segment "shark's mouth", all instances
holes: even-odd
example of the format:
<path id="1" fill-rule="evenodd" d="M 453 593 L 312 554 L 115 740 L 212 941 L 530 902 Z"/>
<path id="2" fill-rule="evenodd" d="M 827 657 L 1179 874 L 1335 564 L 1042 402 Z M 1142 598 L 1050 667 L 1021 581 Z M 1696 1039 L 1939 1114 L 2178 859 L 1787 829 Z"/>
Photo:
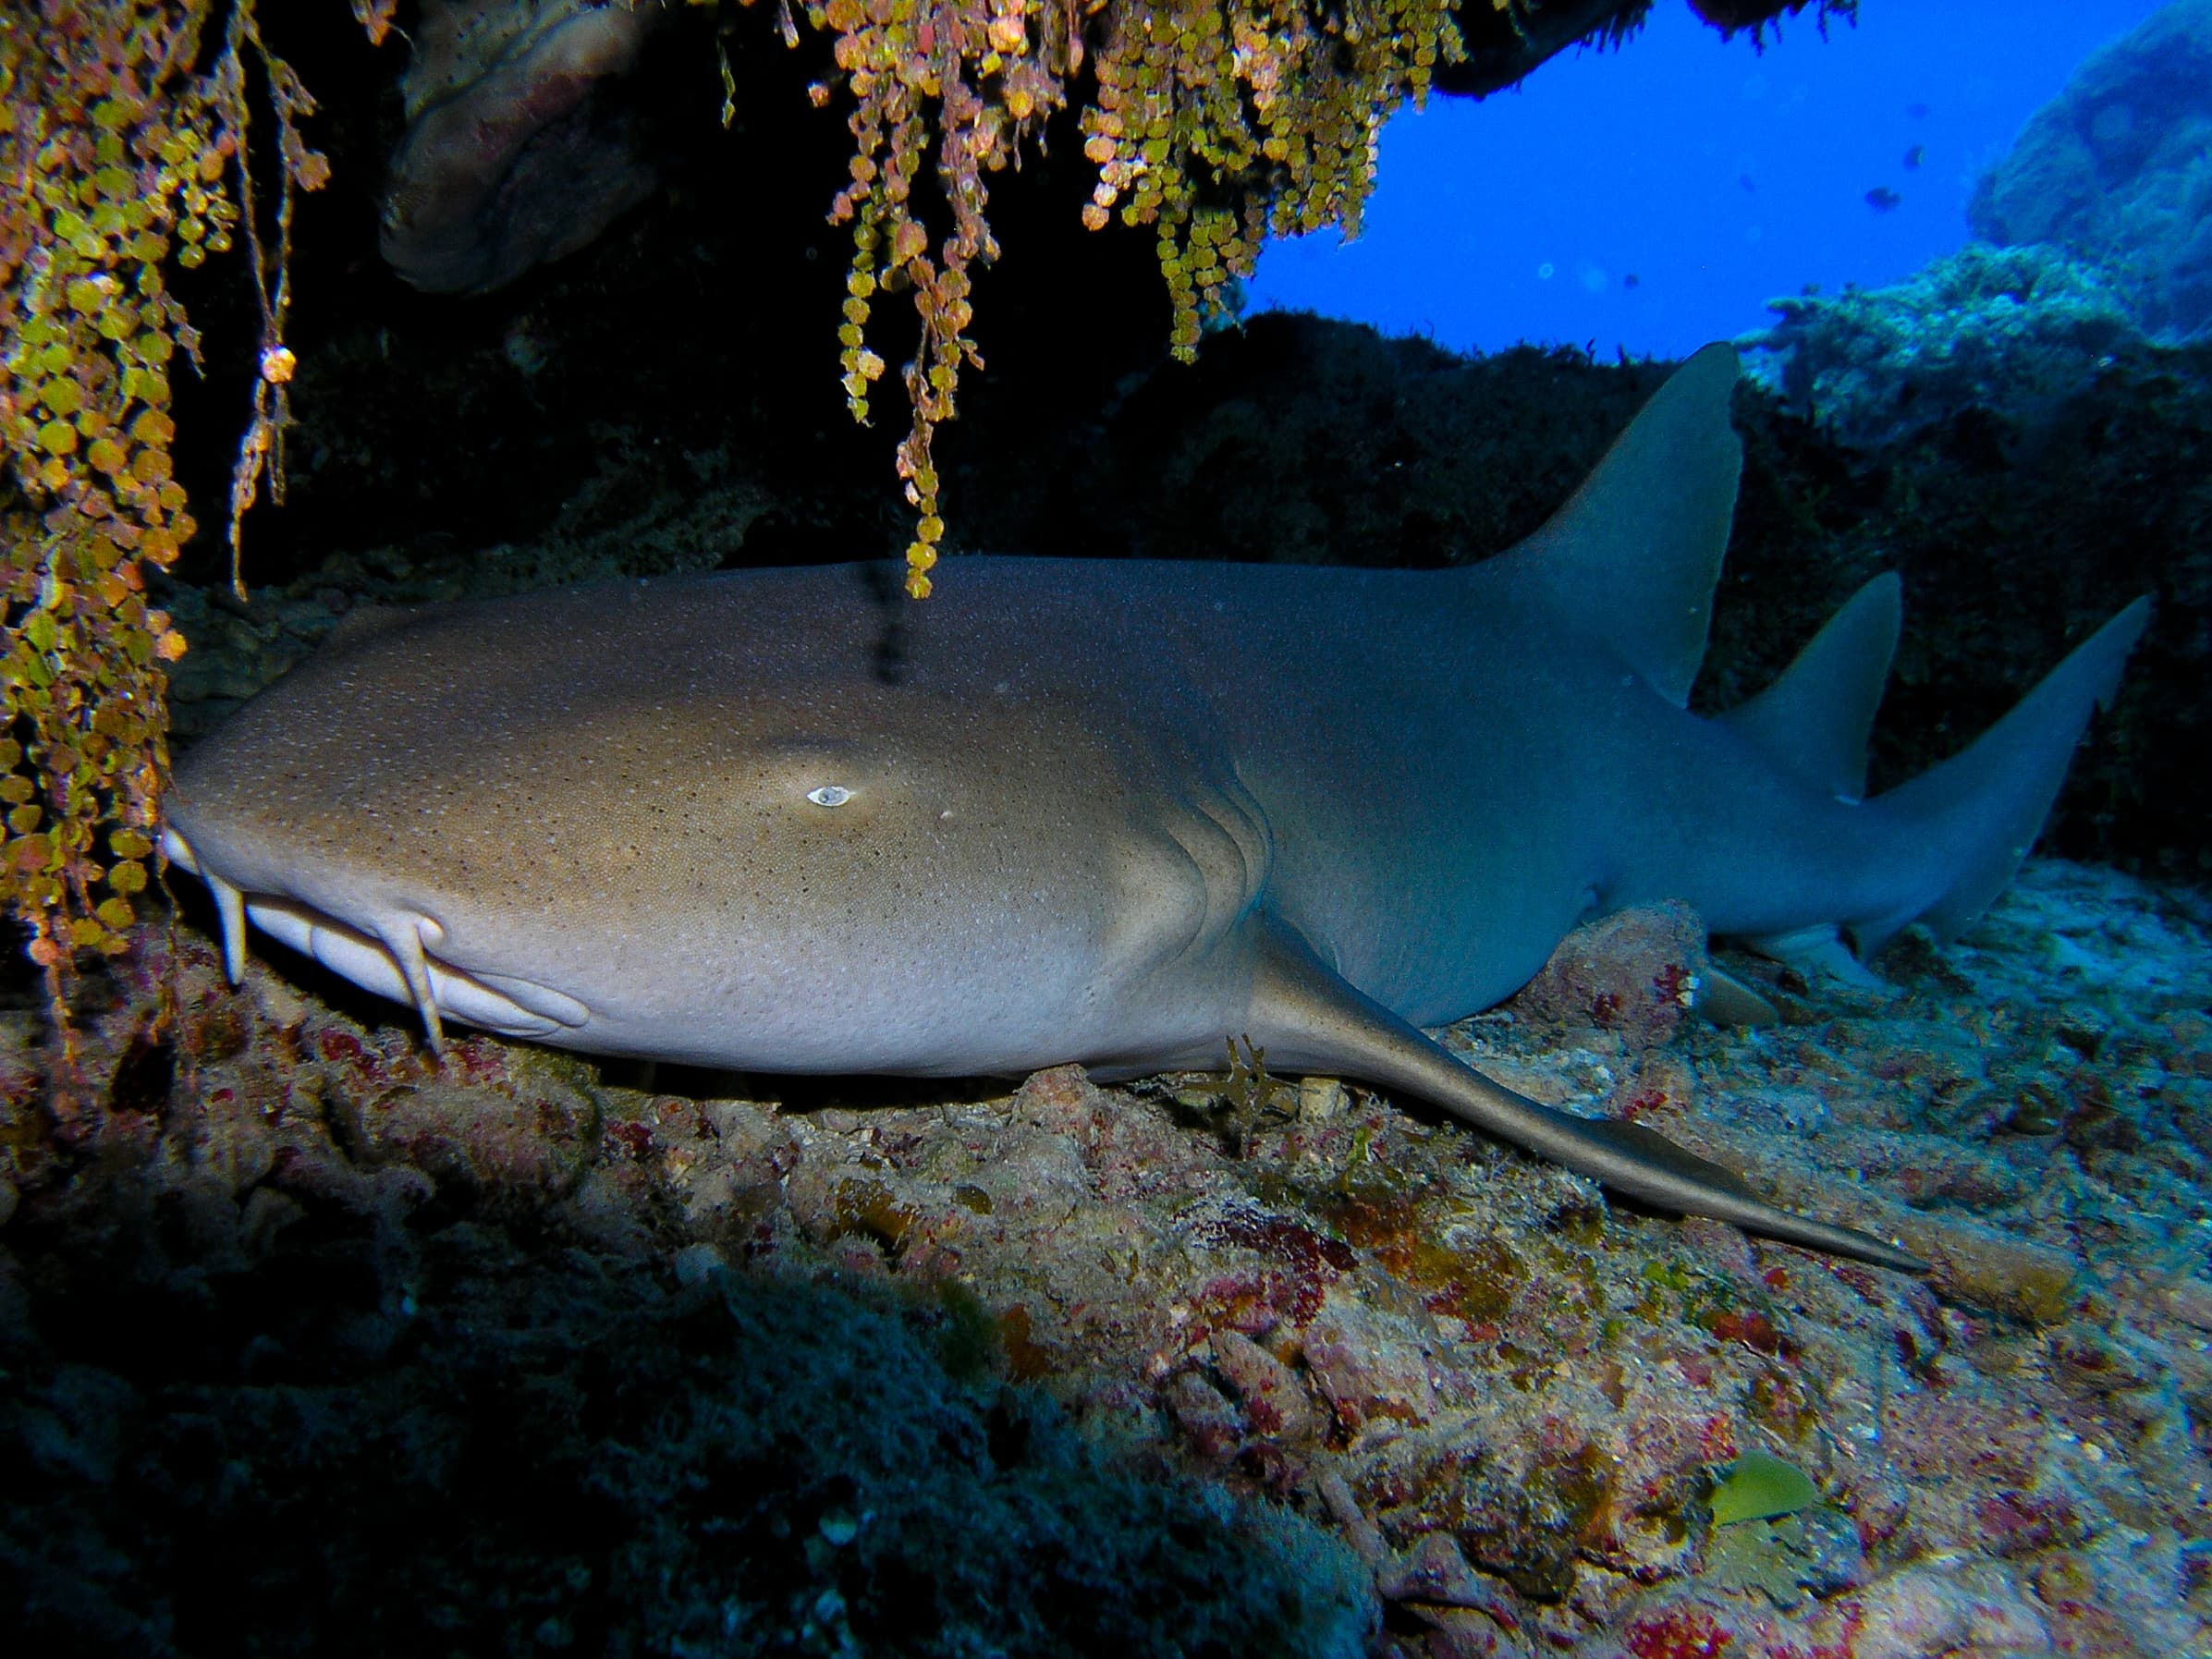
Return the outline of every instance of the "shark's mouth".
<path id="1" fill-rule="evenodd" d="M 288 897 L 245 892 L 209 867 L 181 834 L 171 827 L 163 833 L 162 848 L 172 862 L 200 877 L 214 896 L 221 921 L 226 972 L 235 985 L 244 975 L 247 922 L 371 993 L 417 1008 L 434 1051 L 443 1051 L 442 1021 L 446 1018 L 505 1036 L 552 1041 L 582 1026 L 591 1014 L 586 1005 L 557 990 L 512 976 L 463 970 L 429 953 L 444 932 L 435 920 L 417 914 L 381 918 L 364 929 Z"/>

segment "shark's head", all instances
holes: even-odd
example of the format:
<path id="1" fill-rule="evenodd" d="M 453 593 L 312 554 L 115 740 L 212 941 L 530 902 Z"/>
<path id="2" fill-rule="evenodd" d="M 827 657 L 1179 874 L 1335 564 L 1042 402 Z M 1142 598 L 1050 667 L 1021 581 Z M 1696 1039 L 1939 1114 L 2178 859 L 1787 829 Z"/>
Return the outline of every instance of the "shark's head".
<path id="1" fill-rule="evenodd" d="M 413 1004 L 436 1035 L 439 1016 L 556 1044 L 776 1070 L 959 1070 L 1066 1039 L 1116 958 L 1147 947 L 1124 920 L 1134 912 L 1172 934 L 1205 896 L 1115 815 L 1124 760 L 1013 680 L 948 687 L 871 662 L 864 640 L 826 650 L 825 632 L 864 633 L 850 616 L 778 616 L 779 588 L 770 581 L 621 586 L 437 609 L 356 625 L 185 757 L 169 800 L 165 848 L 216 894 L 232 974 L 241 970 L 247 921 L 373 992 Z"/>

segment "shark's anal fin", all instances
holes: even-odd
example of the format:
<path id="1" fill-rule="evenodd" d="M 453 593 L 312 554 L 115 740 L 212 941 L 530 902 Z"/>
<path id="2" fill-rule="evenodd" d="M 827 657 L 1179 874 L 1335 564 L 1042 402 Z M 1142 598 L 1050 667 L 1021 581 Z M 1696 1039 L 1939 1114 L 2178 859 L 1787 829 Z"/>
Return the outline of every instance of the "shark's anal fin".
<path id="1" fill-rule="evenodd" d="M 1925 1272 L 1926 1263 L 1870 1235 L 1785 1211 L 1757 1196 L 1733 1173 L 1683 1150 L 1642 1126 L 1584 1120 L 1527 1098 L 1473 1069 L 1322 964 L 1289 928 L 1254 918 L 1260 931 L 1248 1037 L 1284 1070 L 1306 1069 L 1361 1079 L 1423 1099 L 1481 1130 L 1586 1176 L 1623 1196 L 1669 1213 L 1709 1216 L 1790 1244 L 1907 1272 Z"/>

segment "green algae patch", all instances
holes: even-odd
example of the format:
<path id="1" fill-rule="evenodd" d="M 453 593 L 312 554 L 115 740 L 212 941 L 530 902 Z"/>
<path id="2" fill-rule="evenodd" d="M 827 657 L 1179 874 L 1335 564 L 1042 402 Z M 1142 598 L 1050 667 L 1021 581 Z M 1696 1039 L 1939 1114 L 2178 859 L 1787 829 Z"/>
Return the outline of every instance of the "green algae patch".
<path id="1" fill-rule="evenodd" d="M 1713 1492 L 1710 1504 L 1716 1526 L 1792 1514 L 1815 1507 L 1821 1499 L 1811 1479 L 1790 1463 L 1764 1453 L 1750 1450 L 1738 1458 L 1729 1477 Z"/>

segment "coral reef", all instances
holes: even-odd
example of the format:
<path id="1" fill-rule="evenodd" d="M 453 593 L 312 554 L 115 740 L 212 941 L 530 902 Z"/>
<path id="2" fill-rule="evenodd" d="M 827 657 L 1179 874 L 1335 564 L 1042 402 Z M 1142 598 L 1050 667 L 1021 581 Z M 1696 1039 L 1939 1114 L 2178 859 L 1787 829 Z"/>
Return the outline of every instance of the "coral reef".
<path id="1" fill-rule="evenodd" d="M 63 1133 L 40 1114 L 31 1015 L 11 1012 L 0 1071 L 0 1421 L 11 1441 L 0 1501 L 0 1595 L 82 1652 L 309 1651 L 342 1619 L 358 1652 L 538 1639 L 710 1651 L 935 1652 L 993 1637 L 1008 1651 L 1353 1652 L 1378 1601 L 1377 1654 L 1943 1656 L 1960 1648 L 2129 1655 L 2195 1651 L 2212 1630 L 2206 1455 L 2206 1110 L 2212 1083 L 2212 909 L 2106 872 L 2035 862 L 1980 931 L 1947 952 L 1892 952 L 1889 988 L 1817 988 L 1767 964 L 1731 961 L 1784 1011 L 1782 1026 L 1745 1036 L 1689 1025 L 1648 1050 L 1507 1007 L 1451 1030 L 1448 1043 L 1540 1098 L 1649 1120 L 1769 1187 L 1900 1234 L 1938 1265 L 1916 1282 L 1604 1204 L 1585 1183 L 1337 1084 L 1224 1136 L 1167 1088 L 1102 1091 L 1068 1068 L 989 1096 L 920 1085 L 731 1094 L 727 1079 L 629 1076 L 466 1036 L 441 1068 L 363 1003 L 325 1006 L 259 963 L 234 994 L 202 934 L 137 928 L 84 1033 L 98 1100 Z M 1728 1485 L 1766 1457 L 1803 1473 L 1785 1518 L 1732 1519 Z"/>
<path id="2" fill-rule="evenodd" d="M 2212 327 L 2212 5 L 2206 0 L 2174 0 L 2136 29 L 2096 51 L 2078 68 L 2064 90 L 2033 117 L 2010 153 L 1979 181 L 1968 214 L 1975 235 L 1999 244 L 2050 244 L 2105 268 L 2147 331 L 2168 340 L 2201 335 Z"/>
<path id="3" fill-rule="evenodd" d="M 2149 347 L 2124 292 L 2107 272 L 2046 245 L 1999 249 L 1972 244 L 1892 287 L 1779 298 L 1767 302 L 1779 322 L 1737 342 L 1755 353 L 1753 371 L 1777 387 L 1792 409 L 1821 418 L 1845 443 L 1863 449 L 1879 448 L 1978 409 L 2028 428 L 2045 427 L 2060 406 L 2089 385 L 2121 348 Z"/>
<path id="4" fill-rule="evenodd" d="M 274 259 L 254 261 L 263 323 L 255 406 L 231 490 L 232 532 L 280 438 L 292 358 L 281 340 L 291 189 L 320 182 L 322 162 L 299 141 L 294 120 L 312 107 L 286 65 L 263 47 L 251 3 L 230 6 L 209 73 L 193 73 L 211 6 L 177 0 L 45 1 L 0 19 L 0 171 L 13 183 L 1 224 L 0 417 L 9 464 L 0 500 L 8 637 L 0 676 L 0 796 L 8 805 L 0 897 L 25 926 L 57 1015 L 76 952 L 118 952 L 141 891 L 165 755 L 165 665 L 183 654 L 185 640 L 144 597 L 149 575 L 170 565 L 198 528 L 173 472 L 170 365 L 178 350 L 195 356 L 199 341 L 164 273 L 170 262 L 189 270 L 241 235 L 262 252 L 243 149 L 247 120 L 244 59 L 256 59 L 277 122 L 281 191 Z"/>
<path id="5" fill-rule="evenodd" d="M 83 1101 L 56 1114 L 34 986 L 0 996 L 0 1622 L 85 1652 L 574 1647 L 885 1652 L 967 1639 L 980 1600 L 1041 1623 L 1026 1649 L 1111 1641 L 1122 1652 L 1355 1649 L 1375 1603 L 1371 1652 L 1419 1655 L 2166 1653 L 2203 1649 L 2212 1588 L 2200 1416 L 2212 1408 L 2212 1276 L 2203 1259 L 2212 926 L 2201 898 L 2059 863 L 2035 863 L 1981 933 L 1940 956 L 1907 943 L 1886 992 L 1815 987 L 1760 964 L 1727 962 L 1782 1010 L 1781 1026 L 1745 1036 L 1709 1031 L 1657 994 L 1688 935 L 1656 926 L 1631 949 L 1585 936 L 1534 998 L 1461 1027 L 1452 1041 L 1544 1098 L 1647 1117 L 1803 1202 L 1898 1228 L 1938 1264 L 1916 1285 L 1608 1209 L 1583 1185 L 1352 1089 L 1315 1079 L 1222 1115 L 1206 1081 L 1094 1089 L 1069 1072 L 992 1087 L 813 1086 L 593 1069 L 476 1039 L 434 1072 L 384 1009 L 257 965 L 238 994 L 189 915 L 166 939 L 158 894 L 79 988 Z M 86 387 L 104 360 L 177 422 L 117 435 L 116 480 L 83 470 L 97 438 L 36 393 L 8 335 L 10 445 L 64 420 L 66 480 L 182 535 L 180 485 L 219 502 L 235 474 L 233 399 L 260 398 L 251 458 L 273 460 L 288 396 L 299 423 L 287 515 L 257 520 L 257 590 L 224 583 L 218 534 L 122 601 L 189 637 L 167 665 L 187 736 L 359 606 L 608 574 L 870 555 L 910 540 L 879 477 L 889 439 L 849 430 L 805 307 L 849 254 L 787 125 L 764 114 L 790 61 L 736 50 L 739 140 L 793 159 L 718 186 L 694 166 L 620 236 L 465 307 L 435 308 L 349 262 L 348 229 L 302 213 L 323 302 L 299 326 L 297 377 L 266 328 L 281 294 L 191 288 L 209 381 L 165 375 L 187 344 L 165 268 L 100 266 L 137 309 L 124 341 L 67 328 Z M 991 230 L 1022 255 L 988 278 L 993 375 L 962 389 L 940 503 L 972 546 L 1172 556 L 1330 556 L 1367 564 L 1478 558 L 1553 506 L 1664 371 L 1524 351 L 1472 364 L 1421 344 L 1298 318 L 1210 335 L 1197 363 L 1155 371 L 1157 241 L 1089 234 L 1079 217 L 1099 165 L 1071 143 L 1024 153 L 1035 191 L 999 191 Z M 2201 875 L 2206 361 L 2123 335 L 2048 396 L 2012 398 L 2000 363 L 1986 392 L 1853 449 L 1815 408 L 1748 395 L 1749 464 L 1708 683 L 1729 701 L 1778 665 L 1803 626 L 1881 560 L 1915 588 L 1876 778 L 1917 768 L 2057 653 L 2070 628 L 2149 585 L 2161 620 L 2120 711 L 2059 811 L 2057 843 Z M 79 201 L 0 209 L 11 299 L 102 210 L 97 101 L 52 91 L 111 48 L 143 78 L 180 6 L 49 6 L 0 18 L 0 104 L 47 109 Z M 11 592 L 8 686 L 97 684 L 73 586 L 51 614 Z M 1563 18 L 1600 27 L 1634 7 L 1554 3 L 1461 19 L 1468 57 L 1435 83 L 1525 68 Z M 364 90 L 282 38 L 332 104 L 336 190 L 366 187 L 388 135 Z M 10 581 L 90 536 L 31 457 L 7 502 Z M 1801 1470 L 1820 1501 L 1780 1519 L 1713 1524 L 1713 1495 L 1748 1452 Z M 171 255 L 220 235 L 221 175 L 175 167 Z M 82 692 L 55 774 L 9 754 L 49 815 L 80 752 L 115 718 Z M 222 152 L 224 122 L 164 79 L 145 105 Z M 913 1517 L 955 1517 L 949 1559 Z"/>
<path id="6" fill-rule="evenodd" d="M 1615 1032 L 1632 1052 L 1662 1045 L 1673 1037 L 1693 1005 L 1707 970 L 1704 924 L 1690 906 L 1670 902 L 1622 910 L 1576 931 L 1518 996 L 1517 1005 L 1526 1012 L 1570 1028 Z"/>

